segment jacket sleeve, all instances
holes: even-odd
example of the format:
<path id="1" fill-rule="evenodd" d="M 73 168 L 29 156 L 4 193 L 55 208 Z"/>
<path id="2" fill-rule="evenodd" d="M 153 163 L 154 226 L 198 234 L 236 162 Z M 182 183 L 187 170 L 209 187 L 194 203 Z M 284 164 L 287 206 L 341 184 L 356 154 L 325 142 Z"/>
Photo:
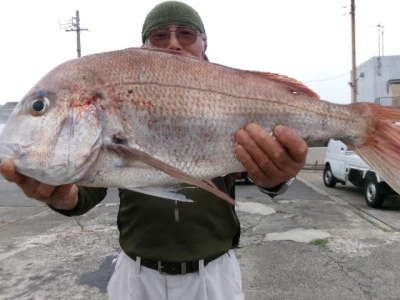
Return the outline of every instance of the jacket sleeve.
<path id="1" fill-rule="evenodd" d="M 86 187 L 78 186 L 78 202 L 76 207 L 72 210 L 65 210 L 57 209 L 49 205 L 51 209 L 63 215 L 68 216 L 75 216 L 84 214 L 90 210 L 102 201 L 105 197 L 107 193 L 107 188 L 102 188 Z"/>

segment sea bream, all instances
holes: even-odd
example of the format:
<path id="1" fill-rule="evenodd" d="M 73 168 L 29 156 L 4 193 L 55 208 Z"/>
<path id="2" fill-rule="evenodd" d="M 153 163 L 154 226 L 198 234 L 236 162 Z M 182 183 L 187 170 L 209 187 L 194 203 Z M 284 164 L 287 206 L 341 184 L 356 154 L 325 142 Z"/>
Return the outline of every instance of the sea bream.
<path id="1" fill-rule="evenodd" d="M 138 48 L 130 48 L 122 50 L 90 55 L 68 61 L 58 66 L 42 78 L 17 105 L 0 136 L 0 158 L 12 158 L 19 172 L 47 184 L 58 185 L 73 183 L 86 186 L 117 187 L 139 190 L 157 195 L 167 190 L 166 198 L 179 199 L 179 195 L 174 195 L 176 183 L 183 182 L 198 186 L 216 194 L 227 201 L 234 201 L 218 190 L 210 181 L 214 177 L 245 170 L 234 155 L 234 133 L 250 122 L 256 122 L 268 131 L 278 124 L 284 124 L 292 128 L 310 144 L 316 141 L 327 141 L 331 138 L 340 139 L 356 152 L 385 179 L 394 190 L 400 192 L 400 129 L 392 123 L 400 121 L 400 110 L 369 103 L 339 105 L 320 100 L 314 92 L 296 80 L 276 74 L 240 70 L 167 51 Z"/>

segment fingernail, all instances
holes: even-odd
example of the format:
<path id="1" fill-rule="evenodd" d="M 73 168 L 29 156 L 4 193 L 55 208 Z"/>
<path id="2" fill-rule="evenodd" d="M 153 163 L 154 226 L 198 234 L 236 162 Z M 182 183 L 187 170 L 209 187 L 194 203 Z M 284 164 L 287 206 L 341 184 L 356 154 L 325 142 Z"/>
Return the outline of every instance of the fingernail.
<path id="1" fill-rule="evenodd" d="M 250 123 L 246 125 L 245 130 L 249 132 L 256 132 L 258 125 L 254 123 Z"/>
<path id="2" fill-rule="evenodd" d="M 283 132 L 284 126 L 280 124 L 279 124 L 275 126 L 273 130 L 273 132 L 276 136 L 277 135 L 281 134 L 282 130 Z"/>

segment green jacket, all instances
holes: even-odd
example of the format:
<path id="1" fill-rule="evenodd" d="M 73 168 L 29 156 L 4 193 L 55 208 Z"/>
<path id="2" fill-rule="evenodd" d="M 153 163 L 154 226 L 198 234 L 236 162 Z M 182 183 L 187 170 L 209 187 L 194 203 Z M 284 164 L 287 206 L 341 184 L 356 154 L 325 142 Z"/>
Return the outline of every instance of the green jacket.
<path id="1" fill-rule="evenodd" d="M 120 233 L 120 244 L 125 253 L 131 257 L 139 256 L 145 259 L 150 259 L 166 261 L 184 261 L 195 260 L 224 253 L 238 244 L 240 229 L 239 221 L 232 205 L 208 192 L 193 186 L 183 185 L 181 193 L 194 200 L 193 202 L 182 202 L 158 198 L 124 189 L 119 189 L 120 205 L 117 222 Z M 107 192 L 107 188 L 99 188 L 79 187 L 79 201 L 77 207 L 72 211 L 55 210 L 67 216 L 84 214 L 104 199 Z M 234 197 L 234 179 L 232 175 L 216 178 L 212 181 L 223 191 Z"/>

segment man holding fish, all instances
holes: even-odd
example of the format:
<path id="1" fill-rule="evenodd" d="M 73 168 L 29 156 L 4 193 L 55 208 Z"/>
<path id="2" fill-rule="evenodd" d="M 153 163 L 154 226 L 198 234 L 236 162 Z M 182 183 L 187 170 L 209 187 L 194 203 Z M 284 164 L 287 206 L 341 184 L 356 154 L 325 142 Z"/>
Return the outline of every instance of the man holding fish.
<path id="1" fill-rule="evenodd" d="M 120 210 L 118 216 L 118 225 L 122 250 L 117 261 L 116 268 L 108 286 L 110 299 L 243 299 L 240 270 L 232 249 L 238 245 L 240 226 L 233 206 L 207 191 L 194 186 L 182 185 L 178 191 L 194 202 L 181 202 L 125 189 L 120 189 Z M 273 196 L 283 191 L 288 181 L 297 175 L 304 165 L 308 147 L 306 142 L 287 127 L 279 125 L 274 128 L 272 135 L 255 123 L 250 123 L 235 133 L 236 146 L 232 150 L 261 191 Z M 206 59 L 207 40 L 205 28 L 199 15 L 193 8 L 181 2 L 167 1 L 158 5 L 151 10 L 144 21 L 142 32 L 143 46 L 149 48 L 161 48 L 167 51 L 176 51 L 202 59 Z M 17 172 L 12 160 L 4 159 L 1 164 L 1 172 L 6 179 L 17 184 L 27 196 L 46 203 L 54 210 L 67 216 L 82 215 L 103 200 L 107 193 L 107 188 L 84 187 L 73 184 L 57 186 L 45 184 Z M 213 184 L 225 193 L 234 198 L 234 179 L 232 175 L 213 179 Z"/>

